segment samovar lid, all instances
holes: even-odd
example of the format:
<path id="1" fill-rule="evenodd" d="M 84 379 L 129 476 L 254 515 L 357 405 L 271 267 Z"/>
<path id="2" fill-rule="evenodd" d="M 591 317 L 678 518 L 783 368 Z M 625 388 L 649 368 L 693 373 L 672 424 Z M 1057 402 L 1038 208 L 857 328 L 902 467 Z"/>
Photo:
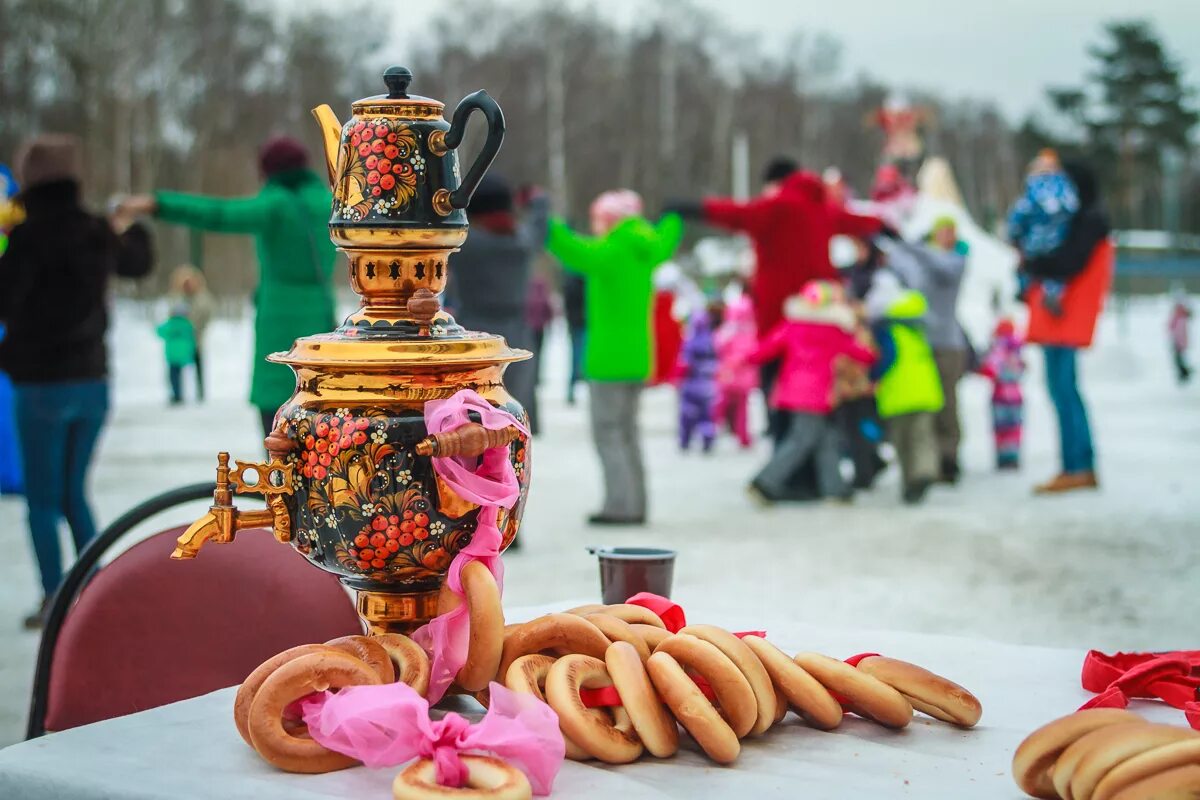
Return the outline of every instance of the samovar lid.
<path id="1" fill-rule="evenodd" d="M 392 66 L 387 68 L 383 74 L 383 79 L 388 90 L 386 94 L 375 95 L 352 102 L 352 111 L 355 116 L 394 116 L 418 118 L 439 118 L 444 110 L 444 103 L 434 99 L 408 93 L 408 87 L 413 79 L 413 74 L 408 68 L 401 66 Z"/>

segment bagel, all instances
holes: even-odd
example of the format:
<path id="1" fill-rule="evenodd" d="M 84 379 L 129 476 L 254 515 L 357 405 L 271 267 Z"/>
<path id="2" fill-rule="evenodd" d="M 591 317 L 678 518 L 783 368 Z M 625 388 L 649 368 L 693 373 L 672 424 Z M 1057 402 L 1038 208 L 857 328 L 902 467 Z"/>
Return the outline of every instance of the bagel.
<path id="1" fill-rule="evenodd" d="M 714 645 L 689 634 L 675 634 L 659 644 L 655 651 L 669 654 L 686 670 L 700 675 L 712 688 L 721 714 L 738 738 L 743 738 L 752 730 L 758 718 L 758 704 L 752 687 L 737 666 Z"/>
<path id="2" fill-rule="evenodd" d="M 793 660 L 831 692 L 843 698 L 851 710 L 884 726 L 898 729 L 906 726 L 912 719 L 912 705 L 894 688 L 842 661 L 816 653 L 805 652 L 796 655 Z"/>
<path id="3" fill-rule="evenodd" d="M 1193 764 L 1174 768 L 1137 782 L 1125 788 L 1113 796 L 1113 800 L 1189 800 L 1200 795 L 1200 765 Z"/>
<path id="4" fill-rule="evenodd" d="M 843 708 L 823 685 L 776 646 L 758 636 L 748 635 L 741 639 L 760 659 L 777 688 L 787 700 L 786 705 L 790 705 L 810 724 L 822 730 L 831 730 L 841 723 L 843 716 Z"/>
<path id="5" fill-rule="evenodd" d="M 981 717 L 982 709 L 978 699 L 962 686 L 914 664 L 896 659 L 879 656 L 870 656 L 858 662 L 857 668 L 899 691 L 915 709 L 935 718 L 967 728 L 973 727 Z"/>
<path id="6" fill-rule="evenodd" d="M 252 702 L 263 682 L 267 677 L 282 665 L 301 656 L 315 653 L 335 651 L 335 648 L 317 644 L 304 644 L 284 651 L 266 660 L 250 673 L 240 686 L 235 696 L 234 709 L 235 726 L 246 744 L 253 746 L 250 738 L 247 721 Z"/>
<path id="7" fill-rule="evenodd" d="M 1013 776 L 1019 788 L 1031 796 L 1048 800 L 1054 800 L 1059 797 L 1054 787 L 1050 772 L 1059 756 L 1074 742 L 1091 731 L 1110 725 L 1143 721 L 1138 715 L 1122 709 L 1096 708 L 1079 711 L 1052 721 L 1032 732 L 1020 744 L 1014 754 L 1012 764 Z"/>
<path id="8" fill-rule="evenodd" d="M 518 626 L 507 635 L 504 641 L 501 659 L 497 675 L 506 675 L 509 667 L 517 657 L 552 649 L 561 649 L 602 659 L 611 641 L 596 626 L 582 617 L 573 614 L 551 613 Z"/>
<path id="9" fill-rule="evenodd" d="M 580 688 L 600 688 L 613 685 L 604 662 L 591 656 L 571 653 L 556 660 L 546 677 L 545 692 L 548 703 L 558 716 L 562 731 L 594 757 L 606 763 L 623 764 L 636 760 L 643 751 L 643 745 L 634 730 L 628 714 L 618 707 L 613 710 L 615 722 L 599 719 L 584 705 L 579 693 Z"/>
<path id="10" fill-rule="evenodd" d="M 469 617 L 469 643 L 466 661 L 456 675 L 456 683 L 469 693 L 486 689 L 488 684 L 498 677 L 505 627 L 499 589 L 494 577 L 486 565 L 480 561 L 469 561 L 461 568 L 460 577 L 463 593 L 461 597 L 444 585 L 439 598 L 438 607 L 439 615 L 453 610 L 465 602 Z"/>
<path id="11" fill-rule="evenodd" d="M 1168 770 L 1192 764 L 1200 764 L 1200 738 L 1190 738 L 1157 747 L 1129 758 L 1111 769 L 1097 784 L 1091 796 L 1092 800 L 1110 800 L 1123 789 L 1149 777 Z"/>
<path id="12" fill-rule="evenodd" d="M 783 691 L 776 686 L 775 691 L 777 702 L 777 711 L 773 722 L 777 724 L 782 721 L 788 712 L 789 708 L 788 700 Z"/>
<path id="13" fill-rule="evenodd" d="M 644 661 L 636 648 L 630 643 L 619 641 L 610 645 L 605 655 L 605 666 L 635 730 L 646 749 L 655 757 L 664 758 L 671 756 L 678 750 L 678 728 L 675 720 L 664 706 L 655 690 L 644 665 Z"/>
<path id="14" fill-rule="evenodd" d="M 583 616 L 594 613 L 600 613 L 605 611 L 607 607 L 605 604 L 600 604 L 595 603 L 591 604 L 586 604 L 569 609 L 562 613 L 565 613 Z"/>
<path id="15" fill-rule="evenodd" d="M 668 652 L 656 651 L 645 664 L 655 688 L 679 722 L 698 744 L 708 757 L 720 764 L 732 764 L 740 754 L 740 743 L 736 734 L 679 663 Z"/>
<path id="16" fill-rule="evenodd" d="M 363 661 L 378 673 L 380 683 L 390 683 L 396 681 L 396 675 L 390 655 L 386 649 L 372 637 L 360 635 L 351 635 L 337 638 L 327 641 L 325 645 L 347 653 Z"/>
<path id="17" fill-rule="evenodd" d="M 375 641 L 381 645 L 387 653 L 393 665 L 397 681 L 407 684 L 423 697 L 427 694 L 431 671 L 430 659 L 424 650 L 414 641 L 405 635 L 396 633 L 386 633 L 373 637 Z"/>
<path id="18" fill-rule="evenodd" d="M 1091 797 L 1096 785 L 1112 768 L 1131 757 L 1163 745 L 1199 737 L 1198 733 L 1182 727 L 1135 722 L 1104 727 L 1091 732 L 1077 740 L 1060 755 L 1051 771 L 1051 778 L 1056 790 L 1064 800 L 1084 800 Z"/>
<path id="19" fill-rule="evenodd" d="M 532 790 L 528 778 L 517 768 L 498 758 L 476 755 L 459 755 L 468 774 L 463 787 L 455 789 L 440 785 L 437 781 L 437 765 L 432 759 L 419 759 L 408 766 L 397 775 L 393 782 L 392 789 L 394 800 L 444 800 L 451 797 L 457 800 L 531 800 Z"/>
<path id="20" fill-rule="evenodd" d="M 638 623 L 630 623 L 631 628 L 642 640 L 652 652 L 662 640 L 668 637 L 672 634 L 664 628 Z"/>
<path id="21" fill-rule="evenodd" d="M 352 766 L 358 762 L 353 758 L 328 750 L 307 736 L 292 735 L 283 726 L 282 715 L 287 706 L 313 693 L 355 685 L 377 685 L 383 683 L 377 671 L 359 659 L 342 651 L 329 651 L 303 655 L 284 663 L 268 675 L 255 695 L 250 708 L 247 724 L 252 745 L 262 758 L 282 770 L 300 773 L 323 773 Z"/>
<path id="22" fill-rule="evenodd" d="M 618 618 L 605 613 L 584 614 L 585 619 L 594 625 L 612 642 L 623 641 L 633 646 L 643 662 L 649 658 L 650 650 L 645 641 L 635 632 L 630 624 Z"/>
<path id="23" fill-rule="evenodd" d="M 532 654 L 515 659 L 504 677 L 504 683 L 510 690 L 533 695 L 543 702 L 546 702 L 544 688 L 546 677 L 555 661 L 554 657 L 538 654 Z M 571 740 L 565 733 L 566 757 L 578 761 L 585 761 L 591 758 L 589 753 Z M 605 720 L 604 711 L 597 709 L 588 709 L 589 713 L 596 715 L 599 720 Z"/>
<path id="24" fill-rule="evenodd" d="M 771 679 L 763 664 L 754 651 L 739 638 L 723 628 L 711 625 L 689 625 L 681 629 L 678 633 L 691 635 L 715 645 L 727 658 L 731 660 L 747 680 L 755 696 L 757 707 L 757 717 L 749 735 L 760 735 L 773 725 L 776 717 L 777 709 L 776 691 Z"/>
<path id="25" fill-rule="evenodd" d="M 604 606 L 602 612 L 630 624 L 644 624 L 666 630 L 665 624 L 659 616 L 649 609 L 635 604 L 623 603 Z"/>

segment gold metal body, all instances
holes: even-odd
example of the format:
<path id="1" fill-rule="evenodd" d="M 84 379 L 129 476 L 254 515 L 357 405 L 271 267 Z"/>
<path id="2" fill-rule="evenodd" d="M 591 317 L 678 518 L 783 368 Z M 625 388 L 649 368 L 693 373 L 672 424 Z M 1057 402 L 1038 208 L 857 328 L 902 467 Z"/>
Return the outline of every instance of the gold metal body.
<path id="1" fill-rule="evenodd" d="M 286 413 L 324 413 L 337 408 L 376 408 L 396 417 L 420 418 L 426 401 L 449 398 L 461 389 L 472 389 L 496 407 L 513 404 L 501 377 L 507 364 L 532 357 L 527 351 L 511 349 L 501 336 L 463 331 L 440 306 L 439 296 L 447 285 L 449 257 L 467 237 L 467 227 L 443 222 L 397 224 L 381 221 L 377 224 L 330 224 L 331 239 L 348 260 L 349 280 L 362 303 L 336 331 L 298 339 L 288 353 L 273 353 L 268 360 L 289 365 L 296 374 L 296 391 L 279 415 L 279 428 L 265 440 L 270 459 L 264 463 L 238 461 L 231 471 L 228 453 L 218 455 L 217 487 L 211 509 L 179 538 L 172 558 L 192 559 L 207 542 L 231 542 L 239 530 L 269 526 L 279 541 L 289 542 L 321 567 L 337 574 L 357 592 L 357 610 L 370 633 L 410 632 L 437 614 L 437 591 L 424 586 L 407 590 L 397 577 L 396 591 L 387 591 L 390 573 L 354 574 L 343 566 L 319 559 L 301 536 L 293 538 L 299 503 L 294 486 L 308 488 L 321 477 L 296 474 L 298 445 L 288 432 Z M 454 430 L 404 445 L 422 459 L 437 455 L 480 455 L 486 447 L 513 441 L 520 433 L 514 428 L 500 432 Z M 353 104 L 355 116 L 399 116 L 411 119 L 441 119 L 442 103 L 416 97 L 407 99 L 371 98 Z M 326 163 L 332 183 L 338 174 L 343 127 L 328 105 L 313 109 L 324 138 Z M 440 509 L 458 518 L 476 507 L 439 485 Z M 234 493 L 262 493 L 268 504 L 267 510 L 238 510 L 231 501 Z M 504 512 L 499 521 L 505 543 L 515 537 L 519 514 Z M 443 217 L 451 213 L 448 190 L 434 198 L 434 210 Z M 445 152 L 443 130 L 429 137 L 432 153 Z"/>

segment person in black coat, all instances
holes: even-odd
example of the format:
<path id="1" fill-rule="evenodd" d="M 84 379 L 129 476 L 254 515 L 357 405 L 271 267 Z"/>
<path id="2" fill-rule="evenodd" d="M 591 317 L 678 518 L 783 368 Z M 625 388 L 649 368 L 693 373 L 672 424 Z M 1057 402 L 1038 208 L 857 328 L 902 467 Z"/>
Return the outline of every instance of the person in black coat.
<path id="1" fill-rule="evenodd" d="M 87 212 L 80 203 L 80 141 L 73 136 L 45 135 L 26 143 L 16 161 L 26 219 L 11 230 L 7 249 L 0 258 L 0 318 L 8 332 L 0 347 L 0 369 L 8 373 L 14 384 L 18 435 L 25 473 L 29 528 L 44 593 L 42 608 L 26 619 L 26 627 L 40 627 L 46 604 L 62 581 L 62 560 L 57 532 L 61 518 L 67 520 L 77 552 L 96 535 L 96 526 L 86 498 L 86 474 L 108 410 L 108 370 L 105 336 L 108 326 L 107 292 L 110 276 L 140 277 L 150 273 L 153 258 L 148 231 L 124 218 L 105 219 Z"/>

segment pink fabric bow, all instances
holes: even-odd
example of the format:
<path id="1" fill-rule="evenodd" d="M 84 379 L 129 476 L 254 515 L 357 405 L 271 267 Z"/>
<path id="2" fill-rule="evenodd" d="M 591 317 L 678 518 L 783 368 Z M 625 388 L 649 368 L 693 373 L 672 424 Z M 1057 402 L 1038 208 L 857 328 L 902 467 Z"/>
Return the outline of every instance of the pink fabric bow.
<path id="1" fill-rule="evenodd" d="M 461 571 L 466 562 L 477 560 L 483 562 L 492 573 L 502 593 L 503 587 L 503 566 L 499 554 L 503 537 L 497 525 L 500 507 L 511 508 L 519 498 L 520 487 L 508 455 L 508 446 L 487 449 L 478 465 L 471 463 L 475 460 L 458 457 L 433 459 L 434 470 L 459 496 L 480 506 L 476 529 L 469 544 L 456 555 L 447 571 L 446 584 L 456 595 L 462 596 Z M 413 633 L 412 638 L 431 654 L 432 665 L 428 696 L 431 704 L 439 701 L 466 661 L 469 644 L 469 615 L 464 603 L 452 611 L 438 616 Z M 427 402 L 424 411 L 427 430 L 431 434 L 446 432 L 472 421 L 469 412 L 476 412 L 485 428 L 496 430 L 514 426 L 528 437 L 528 429 L 509 413 L 494 407 L 473 390 L 461 390 L 448 399 Z"/>
<path id="2" fill-rule="evenodd" d="M 396 766 L 420 757 L 434 760 L 439 784 L 457 789 L 464 785 L 468 772 L 459 755 L 485 751 L 516 765 L 528 778 L 535 794 L 548 796 L 565 755 L 565 746 L 555 711 L 532 695 L 516 693 L 497 683 L 490 684 L 490 707 L 482 720 L 474 724 L 454 712 L 436 721 L 429 717 L 429 702 L 403 682 L 372 686 L 352 686 L 335 693 L 317 693 L 300 701 L 303 718 L 314 741 L 326 748 L 358 760 L 370 768 Z"/>

